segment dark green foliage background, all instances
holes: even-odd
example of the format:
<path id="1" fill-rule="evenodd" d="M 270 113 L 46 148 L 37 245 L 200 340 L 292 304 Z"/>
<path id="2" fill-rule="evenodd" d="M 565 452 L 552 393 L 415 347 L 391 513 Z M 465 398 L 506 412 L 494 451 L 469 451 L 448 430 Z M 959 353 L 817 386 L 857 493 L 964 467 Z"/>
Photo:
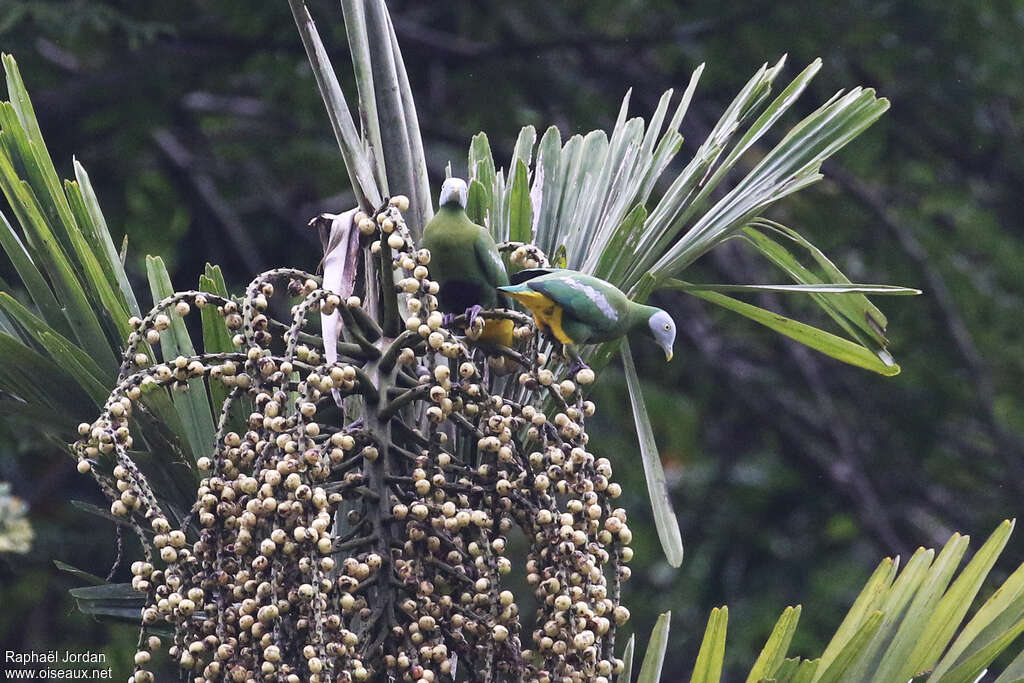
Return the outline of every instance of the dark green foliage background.
<path id="1" fill-rule="evenodd" d="M 444 3 L 390 3 L 417 99 L 431 173 L 439 179 L 448 160 L 462 173 L 469 136 L 487 130 L 498 158 L 507 158 L 520 126 L 557 124 L 565 134 L 610 126 L 626 88 L 633 86 L 633 113 L 648 116 L 663 88 L 682 88 L 699 62 L 708 65 L 684 128 L 686 159 L 732 96 L 760 64 L 789 52 L 790 75 L 819 55 L 826 63 L 798 111 L 804 115 L 842 86 L 868 85 L 893 101 L 892 110 L 826 169 L 829 179 L 781 206 L 770 216 L 803 232 L 837 260 L 852 280 L 921 286 L 926 297 L 881 299 L 902 374 L 890 380 L 839 364 L 683 295 L 659 298 L 680 324 L 675 360 L 666 370 L 655 348 L 637 343 L 651 411 L 682 526 L 687 557 L 678 573 L 663 564 L 645 500 L 624 384 L 612 368 L 593 390 L 602 416 L 593 441 L 618 467 L 637 534 L 635 572 L 625 600 L 644 639 L 658 611 L 674 610 L 667 672 L 689 670 L 711 606 L 728 603 L 732 619 L 727 664 L 734 680 L 744 674 L 783 606 L 802 602 L 806 608 L 793 650 L 805 655 L 818 652 L 879 557 L 942 543 L 956 529 L 983 539 L 1001 519 L 1018 515 L 1024 490 L 1024 286 L 1023 184 L 1024 64 L 1019 55 L 1024 9 L 1019 2 L 754 2 L 740 3 L 600 0 Z M 114 234 L 128 236 L 130 268 L 142 287 L 145 253 L 163 255 L 179 288 L 192 287 L 206 260 L 220 264 L 236 287 L 257 269 L 282 264 L 313 267 L 320 248 L 305 222 L 320 211 L 346 209 L 352 202 L 336 145 L 285 2 L 14 2 L 0 0 L 0 48 L 16 55 L 59 172 L 70 177 L 72 153 L 87 166 Z M 100 500 L 56 445 L 39 440 L 21 425 L 0 426 L 0 473 L 30 505 L 39 537 L 30 558 L 0 558 L 0 640 L 8 649 L 105 648 L 126 667 L 134 633 L 93 623 L 73 610 L 65 591 L 74 581 L 52 569 L 55 557 L 105 575 L 116 553 L 113 529 L 75 512 L 68 499 Z M 685 278 L 697 282 L 781 282 L 740 248 L 726 245 L 699 263 Z M 349 71 L 340 10 L 333 2 L 310 3 L 343 81 Z M 754 303 L 814 320 L 812 311 L 794 297 L 765 295 Z M 989 585 L 1024 559 L 1019 531 Z M 0 277 L 10 279 L 10 263 L 1 262 Z"/>

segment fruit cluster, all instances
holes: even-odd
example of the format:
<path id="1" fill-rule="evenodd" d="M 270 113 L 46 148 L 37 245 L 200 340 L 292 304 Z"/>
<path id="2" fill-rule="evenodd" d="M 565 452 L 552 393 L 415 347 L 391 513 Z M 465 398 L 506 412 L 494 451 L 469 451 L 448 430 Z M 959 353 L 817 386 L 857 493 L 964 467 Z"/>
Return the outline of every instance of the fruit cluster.
<path id="1" fill-rule="evenodd" d="M 608 681 L 623 667 L 614 656 L 616 630 L 630 615 L 620 603 L 620 583 L 628 579 L 631 535 L 609 461 L 590 452 L 585 425 L 596 409 L 580 388 L 594 379 L 589 368 L 559 382 L 555 360 L 539 348 L 530 318 L 514 311 L 485 311 L 481 316 L 511 318 L 524 351 L 488 348 L 473 341 L 480 331 L 458 319 L 446 322 L 437 308 L 438 285 L 429 279 L 430 252 L 417 248 L 402 216 L 408 200 L 397 196 L 372 215 L 356 214 L 357 249 L 369 251 L 358 297 L 326 291 L 316 276 L 296 269 L 276 269 L 257 276 L 238 300 L 192 290 L 161 300 L 145 318 L 134 319 L 118 382 L 95 423 L 80 425 L 79 471 L 91 472 L 111 500 L 111 512 L 135 525 L 146 557 L 132 566 L 132 586 L 146 597 L 133 683 L 153 680 L 151 655 L 164 647 L 155 627 L 173 628 L 169 655 L 193 681 L 350 681 L 394 679 L 429 683 L 446 680 Z M 134 419 L 170 392 L 208 391 L 227 391 L 209 454 L 198 459 L 194 506 L 182 520 L 162 501 L 132 456 Z M 217 311 L 232 336 L 236 351 L 166 358 L 157 351 L 179 318 L 206 307 Z M 379 317 L 386 296 L 403 318 L 404 332 L 386 335 Z M 312 315 L 340 316 L 342 339 L 324 341 Z M 517 246 L 515 256 L 531 265 L 545 262 L 534 246 Z M 513 594 L 524 578 L 533 595 Z M 384 279 L 375 265 L 391 263 Z M 393 281 L 392 293 L 373 285 Z"/>

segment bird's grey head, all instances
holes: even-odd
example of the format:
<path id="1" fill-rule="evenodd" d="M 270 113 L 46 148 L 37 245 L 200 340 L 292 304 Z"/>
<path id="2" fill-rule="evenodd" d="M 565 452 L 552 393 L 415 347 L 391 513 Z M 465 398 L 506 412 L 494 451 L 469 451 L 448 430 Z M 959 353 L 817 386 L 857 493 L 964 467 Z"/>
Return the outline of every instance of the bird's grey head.
<path id="1" fill-rule="evenodd" d="M 648 321 L 649 329 L 651 335 L 665 353 L 666 360 L 671 361 L 673 354 L 673 346 L 676 334 L 676 327 L 674 321 L 665 311 L 659 309 L 651 315 Z"/>
<path id="2" fill-rule="evenodd" d="M 465 210 L 468 200 L 468 189 L 466 181 L 460 178 L 452 177 L 446 179 L 441 188 L 439 199 L 439 206 L 457 205 Z"/>

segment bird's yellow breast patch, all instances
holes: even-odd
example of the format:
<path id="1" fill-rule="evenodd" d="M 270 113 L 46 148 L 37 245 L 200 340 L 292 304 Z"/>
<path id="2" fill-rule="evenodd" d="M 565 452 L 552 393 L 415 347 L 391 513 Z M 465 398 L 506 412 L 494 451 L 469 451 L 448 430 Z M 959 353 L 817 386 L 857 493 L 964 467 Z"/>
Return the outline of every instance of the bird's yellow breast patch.
<path id="1" fill-rule="evenodd" d="M 562 324 L 563 308 L 550 299 L 539 292 L 527 291 L 529 292 L 507 292 L 507 294 L 526 306 L 531 312 L 538 327 L 548 330 L 563 344 L 570 344 L 575 343 L 563 329 Z"/>
<path id="2" fill-rule="evenodd" d="M 483 330 L 478 340 L 479 341 L 511 348 L 514 346 L 514 321 L 505 319 L 487 319 L 485 323 Z"/>

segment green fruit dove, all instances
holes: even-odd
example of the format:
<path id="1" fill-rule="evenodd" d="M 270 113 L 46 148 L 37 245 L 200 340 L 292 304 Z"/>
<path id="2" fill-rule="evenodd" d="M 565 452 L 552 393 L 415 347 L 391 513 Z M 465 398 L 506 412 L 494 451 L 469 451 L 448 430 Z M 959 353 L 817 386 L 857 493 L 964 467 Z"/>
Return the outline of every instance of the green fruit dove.
<path id="1" fill-rule="evenodd" d="M 481 310 L 505 306 L 497 288 L 508 285 L 509 279 L 495 243 L 488 230 L 470 221 L 465 210 L 468 197 L 467 183 L 459 178 L 449 178 L 442 184 L 438 211 L 425 227 L 421 244 L 431 252 L 430 275 L 439 285 L 438 301 L 440 310 L 450 315 L 465 313 L 471 324 Z M 513 343 L 513 321 L 491 319 L 486 321 L 480 341 L 511 347 Z"/>
<path id="2" fill-rule="evenodd" d="M 541 330 L 561 344 L 567 357 L 573 361 L 572 372 L 584 367 L 577 347 L 583 344 L 607 342 L 624 336 L 631 331 L 637 330 L 654 340 L 663 350 L 668 361 L 672 358 L 676 327 L 671 317 L 662 309 L 633 302 L 615 286 L 603 280 L 574 270 L 537 268 L 520 271 L 513 278 L 516 284 L 497 288 L 527 307 L 533 315 L 535 323 Z"/>

